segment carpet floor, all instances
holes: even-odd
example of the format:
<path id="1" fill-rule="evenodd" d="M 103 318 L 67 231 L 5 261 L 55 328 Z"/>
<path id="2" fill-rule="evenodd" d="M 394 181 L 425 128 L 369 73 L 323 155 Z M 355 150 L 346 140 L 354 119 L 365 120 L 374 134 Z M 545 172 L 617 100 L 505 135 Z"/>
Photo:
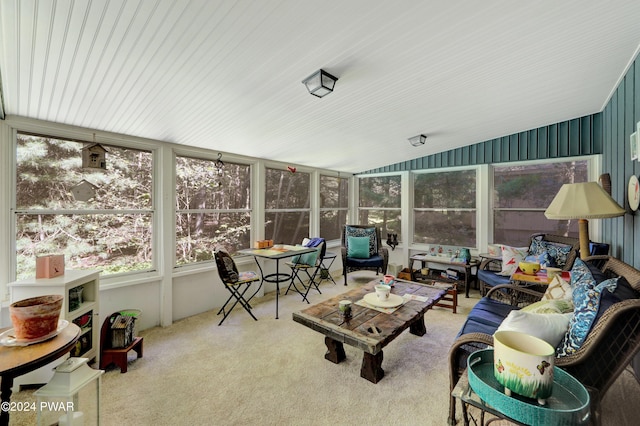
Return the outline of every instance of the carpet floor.
<path id="1" fill-rule="evenodd" d="M 377 385 L 359 377 L 363 352 L 345 344 L 347 359 L 338 365 L 324 359 L 325 348 L 323 335 L 292 321 L 292 313 L 308 306 L 296 292 L 280 297 L 279 319 L 275 319 L 275 293 L 253 300 L 256 322 L 240 308 L 236 308 L 221 326 L 217 325 L 221 317 L 213 310 L 178 321 L 169 327 L 157 327 L 140 332 L 144 339 L 144 357 L 136 360 L 134 352 L 129 353 L 128 373 L 124 374 L 111 366 L 102 377 L 101 425 L 325 425 L 348 424 L 385 425 L 447 425 L 448 393 L 447 352 L 470 309 L 479 299 L 478 292 L 472 290 L 470 298 L 460 297 L 457 315 L 448 309 L 436 307 L 425 314 L 427 335 L 420 337 L 405 332 L 384 348 L 383 368 L 386 375 Z M 640 384 L 627 370 L 603 399 L 603 425 L 637 425 L 636 410 L 640 403 Z M 348 288 L 337 278 L 337 285 L 325 282 L 320 287 L 322 294 L 312 291 L 309 297 L 312 304 L 368 282 L 375 277 L 370 271 L 350 275 Z M 35 413 L 13 412 L 10 425 L 36 425 Z M 25 389 L 13 394 L 12 401 L 34 401 L 33 389 Z"/>

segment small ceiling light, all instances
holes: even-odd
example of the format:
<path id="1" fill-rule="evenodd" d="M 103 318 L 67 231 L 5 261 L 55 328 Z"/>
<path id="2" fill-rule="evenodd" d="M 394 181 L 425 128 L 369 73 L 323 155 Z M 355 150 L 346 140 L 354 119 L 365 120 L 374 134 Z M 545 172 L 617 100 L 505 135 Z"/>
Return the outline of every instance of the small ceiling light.
<path id="1" fill-rule="evenodd" d="M 427 136 L 423 134 L 421 134 L 416 136 L 415 136 L 408 139 L 412 146 L 419 146 L 424 144 L 426 142 Z"/>
<path id="2" fill-rule="evenodd" d="M 310 94 L 321 98 L 332 92 L 336 82 L 338 79 L 330 74 L 321 69 L 320 69 L 302 81 L 305 85 Z"/>

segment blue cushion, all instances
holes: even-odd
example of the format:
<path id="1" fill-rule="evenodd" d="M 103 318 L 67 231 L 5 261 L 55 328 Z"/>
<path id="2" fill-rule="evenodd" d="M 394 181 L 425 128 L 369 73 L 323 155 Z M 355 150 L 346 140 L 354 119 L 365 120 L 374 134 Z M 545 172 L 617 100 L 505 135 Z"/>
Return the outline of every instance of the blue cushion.
<path id="1" fill-rule="evenodd" d="M 500 275 L 495 272 L 486 270 L 478 270 L 477 276 L 479 280 L 483 281 L 485 283 L 489 286 L 492 287 L 503 284 L 509 284 L 511 281 L 511 277 L 507 276 Z"/>
<path id="2" fill-rule="evenodd" d="M 347 257 L 346 262 L 346 266 L 353 267 L 364 268 L 368 268 L 383 267 L 383 257 L 380 255 L 375 255 L 365 259 L 353 258 Z"/>
<path id="3" fill-rule="evenodd" d="M 512 311 L 520 308 L 513 306 L 488 298 L 484 297 L 477 302 L 468 315 L 465 323 L 458 334 L 458 336 L 474 332 L 480 332 L 491 335 L 495 332 L 502 322 L 508 315 Z"/>
<path id="4" fill-rule="evenodd" d="M 365 259 L 370 257 L 369 244 L 370 240 L 369 237 L 363 237 L 349 236 L 347 240 L 347 257 L 352 258 L 356 258 Z"/>
<path id="5" fill-rule="evenodd" d="M 570 321 L 569 328 L 563 340 L 559 345 L 557 351 L 559 356 L 565 356 L 576 352 L 582 345 L 595 322 L 599 307 L 603 291 L 607 290 L 612 293 L 617 287 L 618 278 L 607 279 L 599 283 L 597 283 L 587 265 L 580 259 L 577 258 L 571 271 L 571 285 L 573 293 L 574 315 Z"/>
<path id="6" fill-rule="evenodd" d="M 369 237 L 369 255 L 371 256 L 377 254 L 378 248 L 377 243 L 376 231 L 375 227 L 365 228 L 353 227 L 347 225 L 345 231 L 345 235 L 348 239 L 349 236 L 362 237 Z"/>

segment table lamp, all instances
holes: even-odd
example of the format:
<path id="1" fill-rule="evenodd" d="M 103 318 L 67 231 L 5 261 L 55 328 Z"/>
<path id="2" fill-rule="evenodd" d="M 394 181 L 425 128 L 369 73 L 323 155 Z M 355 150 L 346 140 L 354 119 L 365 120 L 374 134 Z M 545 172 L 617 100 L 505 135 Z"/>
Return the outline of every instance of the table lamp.
<path id="1" fill-rule="evenodd" d="M 585 183 L 564 184 L 546 210 L 545 215 L 548 219 L 563 220 L 578 219 L 579 230 L 580 256 L 583 259 L 589 256 L 589 242 L 588 219 L 608 218 L 622 216 L 626 211 L 596 182 L 583 182 Z"/>

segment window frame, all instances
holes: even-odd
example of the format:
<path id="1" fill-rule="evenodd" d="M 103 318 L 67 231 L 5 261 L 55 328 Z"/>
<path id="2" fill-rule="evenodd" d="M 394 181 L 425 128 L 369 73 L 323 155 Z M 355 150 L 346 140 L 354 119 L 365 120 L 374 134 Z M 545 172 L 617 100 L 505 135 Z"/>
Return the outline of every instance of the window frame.
<path id="1" fill-rule="evenodd" d="M 119 279 L 123 277 L 137 277 L 158 273 L 158 248 L 154 236 L 158 227 L 157 219 L 158 215 L 158 187 L 157 156 L 158 146 L 146 143 L 137 143 L 126 139 L 106 137 L 96 141 L 95 132 L 91 141 L 86 133 L 76 134 L 72 132 L 61 132 L 49 127 L 42 129 L 37 127 L 33 128 L 29 126 L 12 127 L 11 146 L 11 199 L 10 216 L 11 253 L 10 276 L 14 279 L 19 279 L 17 275 L 18 257 L 16 239 L 19 215 L 109 215 L 144 214 L 149 216 L 150 230 L 151 235 L 150 239 L 151 263 L 149 268 L 134 271 L 120 272 L 104 275 L 102 280 Z M 18 209 L 16 196 L 17 190 L 17 160 L 18 138 L 20 134 L 31 136 L 88 144 L 97 143 L 110 147 L 147 152 L 151 155 L 151 182 L 150 187 L 151 203 L 148 208 L 138 209 L 125 209 L 121 210 L 111 209 Z M 101 269 L 98 265 L 93 269 Z"/>
<path id="2" fill-rule="evenodd" d="M 404 200 L 406 195 L 405 173 L 397 172 L 395 173 L 367 174 L 358 176 L 358 183 L 355 194 L 356 200 L 354 208 L 354 211 L 356 222 L 361 225 L 368 225 L 360 222 L 360 213 L 363 211 L 398 212 L 399 222 L 398 240 L 401 245 L 406 239 L 404 232 L 406 227 L 404 209 Z M 372 207 L 361 206 L 360 192 L 362 187 L 362 179 L 375 178 L 391 178 L 397 176 L 400 178 L 400 182 L 399 207 L 390 207 L 370 206 Z M 382 240 L 386 240 L 388 232 L 380 226 L 381 235 Z M 374 225 L 379 226 L 379 224 Z"/>
<path id="3" fill-rule="evenodd" d="M 176 231 L 173 236 L 174 253 L 173 258 L 173 268 L 177 270 L 186 269 L 208 264 L 215 266 L 215 260 L 212 255 L 212 259 L 186 263 L 178 265 L 175 251 L 178 249 L 177 218 L 179 214 L 199 214 L 197 213 L 209 214 L 248 213 L 249 217 L 249 245 L 253 238 L 254 220 L 255 216 L 254 212 L 255 208 L 254 195 L 254 169 L 255 165 L 253 162 L 241 161 L 234 157 L 224 158 L 217 157 L 211 152 L 206 153 L 204 152 L 195 153 L 191 151 L 181 151 L 175 150 L 173 157 L 173 175 L 174 213 L 174 223 Z M 177 187 L 177 167 L 178 157 L 186 158 L 203 161 L 209 161 L 213 163 L 220 159 L 226 164 L 231 164 L 244 166 L 248 166 L 249 202 L 249 208 L 219 209 L 180 209 L 177 205 L 178 194 Z"/>
<path id="4" fill-rule="evenodd" d="M 477 164 L 476 166 L 454 167 L 448 168 L 417 170 L 411 172 L 409 176 L 410 196 L 411 203 L 409 210 L 411 235 L 410 244 L 414 246 L 427 248 L 431 245 L 428 243 L 416 242 L 416 212 L 427 212 L 432 211 L 437 212 L 441 211 L 464 212 L 474 212 L 476 226 L 475 229 L 475 246 L 455 245 L 447 244 L 447 247 L 464 247 L 474 249 L 478 249 L 481 240 L 477 224 L 480 224 L 480 213 L 481 207 L 480 198 L 482 190 L 479 182 L 482 182 L 481 176 L 481 168 Z M 470 170 L 475 171 L 475 180 L 476 182 L 474 208 L 443 208 L 437 207 L 427 208 L 415 206 L 415 184 L 418 176 L 428 174 L 454 173 L 468 171 Z"/>
<path id="5" fill-rule="evenodd" d="M 326 174 L 321 172 L 320 171 L 318 179 L 318 194 L 320 195 L 322 191 L 322 177 L 343 180 L 344 180 L 346 187 L 346 207 L 322 207 L 321 196 L 318 205 L 318 235 L 324 238 L 322 234 L 321 223 L 322 213 L 331 211 L 342 212 L 346 212 L 344 226 L 349 222 L 349 210 L 350 198 L 349 194 L 350 188 L 350 178 L 343 176 Z M 339 232 L 338 238 L 332 239 L 326 239 L 328 243 L 330 241 L 339 242 L 341 237 Z"/>

